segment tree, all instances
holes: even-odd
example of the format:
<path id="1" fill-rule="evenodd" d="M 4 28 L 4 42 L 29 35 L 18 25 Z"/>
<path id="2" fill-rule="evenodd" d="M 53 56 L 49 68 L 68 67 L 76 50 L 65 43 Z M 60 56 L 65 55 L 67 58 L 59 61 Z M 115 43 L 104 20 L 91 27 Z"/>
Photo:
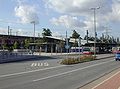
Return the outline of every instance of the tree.
<path id="1" fill-rule="evenodd" d="M 51 33 L 50 29 L 43 28 L 43 33 L 42 34 L 43 38 L 43 42 L 47 42 L 49 40 L 45 37 L 48 36 L 52 36 L 52 31 Z"/>
<path id="2" fill-rule="evenodd" d="M 88 39 L 88 40 L 93 41 L 95 40 L 95 37 L 90 36 Z"/>
<path id="3" fill-rule="evenodd" d="M 18 43 L 16 40 L 13 45 L 13 48 L 16 49 L 17 49 L 19 44 Z"/>
<path id="4" fill-rule="evenodd" d="M 84 40 L 87 40 L 87 35 L 85 35 Z M 88 36 L 88 38 L 89 38 L 89 37 Z"/>
<path id="5" fill-rule="evenodd" d="M 24 46 L 27 50 L 28 49 L 30 41 L 31 40 L 25 39 L 24 42 Z"/>
<path id="6" fill-rule="evenodd" d="M 52 36 L 52 31 L 51 33 L 50 29 L 43 28 L 43 32 L 42 35 L 43 37 L 48 36 Z"/>
<path id="7" fill-rule="evenodd" d="M 102 42 L 103 43 L 105 39 L 104 37 L 105 37 L 103 33 L 102 36 L 100 38 L 100 42 Z"/>
<path id="8" fill-rule="evenodd" d="M 80 34 L 79 34 L 74 30 L 73 29 L 72 37 L 70 37 L 75 39 L 74 45 L 72 46 L 77 47 L 78 45 L 78 41 L 77 43 L 76 39 L 79 38 Z M 76 49 L 76 48 L 75 47 L 75 49 Z"/>
<path id="9" fill-rule="evenodd" d="M 73 31 L 71 39 L 72 38 L 76 39 L 79 38 L 80 34 L 78 34 L 74 29 Z"/>
<path id="10" fill-rule="evenodd" d="M 34 40 L 31 38 L 28 39 L 31 44 Z"/>
<path id="11" fill-rule="evenodd" d="M 61 49 L 61 54 L 63 52 L 64 44 L 65 46 L 64 41 L 61 40 L 59 44 Z"/>

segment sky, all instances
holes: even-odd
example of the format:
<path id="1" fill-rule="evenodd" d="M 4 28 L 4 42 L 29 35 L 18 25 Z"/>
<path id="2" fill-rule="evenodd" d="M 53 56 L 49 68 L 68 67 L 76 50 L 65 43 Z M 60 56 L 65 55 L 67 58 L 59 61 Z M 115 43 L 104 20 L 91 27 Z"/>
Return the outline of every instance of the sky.
<path id="1" fill-rule="evenodd" d="M 106 30 L 107 31 L 109 35 L 117 37 L 119 37 L 120 29 L 119 31 L 120 25 L 120 0 L 0 0 L 0 34 L 7 34 L 7 29 L 9 25 L 11 30 L 12 28 L 12 34 L 14 35 L 18 35 L 33 36 L 33 24 L 30 22 L 35 21 L 36 31 L 36 35 L 37 37 L 39 32 L 41 36 L 42 30 L 42 28 L 48 28 L 52 31 L 52 35 L 55 36 L 60 36 L 65 37 L 65 34 L 67 30 L 68 36 L 71 36 L 73 30 L 75 30 L 82 36 L 80 37 L 84 37 L 86 33 L 86 30 L 89 30 L 89 36 L 94 36 L 94 32 L 93 11 L 91 8 L 98 8 L 100 9 L 96 9 L 96 15 L 97 35 L 100 36 L 102 35 L 100 34 L 106 34 Z"/>

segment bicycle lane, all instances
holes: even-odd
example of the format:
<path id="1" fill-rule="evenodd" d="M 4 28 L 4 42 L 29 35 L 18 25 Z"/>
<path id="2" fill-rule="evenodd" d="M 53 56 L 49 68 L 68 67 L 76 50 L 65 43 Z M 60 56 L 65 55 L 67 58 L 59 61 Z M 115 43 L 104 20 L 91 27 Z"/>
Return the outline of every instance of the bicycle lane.
<path id="1" fill-rule="evenodd" d="M 102 82 L 92 88 L 93 89 L 119 89 L 120 85 L 120 71 L 116 73 Z"/>

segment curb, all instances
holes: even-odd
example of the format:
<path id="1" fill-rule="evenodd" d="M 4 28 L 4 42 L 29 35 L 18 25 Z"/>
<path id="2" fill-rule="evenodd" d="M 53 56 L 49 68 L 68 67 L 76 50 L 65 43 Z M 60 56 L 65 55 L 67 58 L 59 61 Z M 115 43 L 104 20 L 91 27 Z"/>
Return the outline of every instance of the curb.
<path id="1" fill-rule="evenodd" d="M 104 59 L 113 57 L 115 56 L 108 56 L 108 57 L 96 58 L 96 60 Z"/>
<path id="2" fill-rule="evenodd" d="M 95 81 L 100 79 L 105 76 L 110 74 L 116 70 L 120 68 L 119 66 L 118 68 L 116 68 L 106 73 L 105 73 L 99 77 L 90 81 L 87 83 L 77 88 L 77 89 L 81 89 L 86 86 L 94 82 Z M 88 88 L 87 87 L 87 89 L 88 89 Z"/>
<path id="3" fill-rule="evenodd" d="M 23 57 L 24 58 L 20 57 L 19 57 L 7 59 L 0 60 L 0 64 L 13 62 L 21 61 L 25 61 L 31 59 L 38 58 L 35 56 L 31 57 L 33 56 L 29 57 L 25 57 L 27 58 Z"/>
<path id="4" fill-rule="evenodd" d="M 19 57 L 13 58 L 8 59 L 10 58 L 6 59 L 2 59 L 2 61 L 0 58 L 0 64 L 13 62 L 21 61 L 25 61 L 31 59 L 38 58 L 38 56 L 33 55 L 31 56 L 27 56 L 27 58 L 23 57 L 24 58 Z M 110 56 L 106 57 L 98 58 L 96 60 L 104 59 L 113 57 L 115 56 Z M 59 58 L 61 58 L 60 56 Z M 58 58 L 58 57 L 57 56 L 57 58 Z"/>

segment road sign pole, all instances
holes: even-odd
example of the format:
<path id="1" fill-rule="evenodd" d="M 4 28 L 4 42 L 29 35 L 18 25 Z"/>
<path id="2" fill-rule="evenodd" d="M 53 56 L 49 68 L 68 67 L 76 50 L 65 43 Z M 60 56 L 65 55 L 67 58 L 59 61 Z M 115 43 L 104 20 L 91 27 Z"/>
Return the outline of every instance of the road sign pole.
<path id="1" fill-rule="evenodd" d="M 81 55 L 80 53 L 81 53 L 80 49 L 81 45 L 81 37 L 79 35 L 79 60 Z"/>

